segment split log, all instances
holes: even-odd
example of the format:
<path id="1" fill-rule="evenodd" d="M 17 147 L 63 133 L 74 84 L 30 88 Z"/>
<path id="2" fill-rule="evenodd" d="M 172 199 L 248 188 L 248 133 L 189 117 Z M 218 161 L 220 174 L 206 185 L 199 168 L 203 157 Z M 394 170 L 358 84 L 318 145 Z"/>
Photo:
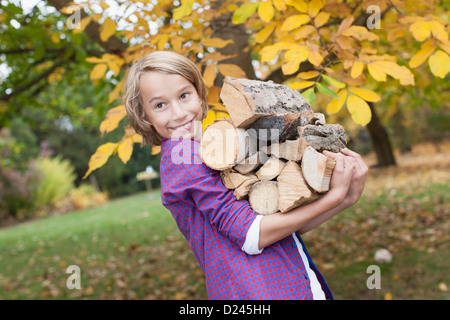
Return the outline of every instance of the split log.
<path id="1" fill-rule="evenodd" d="M 301 164 L 303 176 L 310 187 L 314 190 L 319 193 L 323 193 L 328 191 L 332 172 L 336 164 L 335 160 L 331 159 L 320 153 L 310 146 L 308 146 L 304 151 Z"/>
<path id="2" fill-rule="evenodd" d="M 234 190 L 234 194 L 237 200 L 241 200 L 247 198 L 248 195 L 253 185 L 259 181 L 256 177 L 255 175 L 254 178 L 251 178 L 246 180 L 238 187 Z"/>
<path id="3" fill-rule="evenodd" d="M 231 169 L 227 169 L 223 171 L 222 170 L 220 174 L 222 181 L 226 188 L 231 189 L 236 189 L 246 181 L 254 179 L 253 180 L 257 179 L 256 175 L 252 174 L 243 174 L 236 172 Z"/>
<path id="4" fill-rule="evenodd" d="M 263 180 L 262 181 L 256 182 L 251 188 L 248 196 L 250 205 L 253 210 L 257 213 L 263 215 L 273 214 L 278 211 L 278 190 L 277 181 Z"/>
<path id="5" fill-rule="evenodd" d="M 240 163 L 239 163 L 233 167 L 234 170 L 242 174 L 247 174 L 251 172 L 256 170 L 269 159 L 268 155 L 264 152 L 260 150 L 246 158 L 245 160 Z"/>
<path id="6" fill-rule="evenodd" d="M 303 151 L 302 146 L 302 140 L 299 138 L 295 140 L 287 140 L 281 143 L 276 143 L 271 145 L 269 150 L 271 155 L 290 161 L 301 161 Z"/>
<path id="7" fill-rule="evenodd" d="M 328 150 L 334 152 L 338 152 L 346 147 L 346 136 L 344 128 L 340 125 L 336 124 L 327 124 L 323 125 L 307 125 L 303 127 L 298 128 L 299 135 L 302 140 L 302 151 L 303 153 L 307 146 L 309 146 L 320 152 L 324 150 Z"/>
<path id="8" fill-rule="evenodd" d="M 245 130 L 241 128 L 237 128 L 230 120 L 218 120 L 206 128 L 203 133 L 200 145 L 200 155 L 203 162 L 212 169 L 219 170 L 225 170 L 244 160 L 249 149 L 249 139 Z"/>
<path id="9" fill-rule="evenodd" d="M 320 196 L 312 190 L 311 190 L 303 176 L 301 167 L 296 161 L 289 161 L 284 167 L 277 179 L 278 185 L 278 209 L 283 213 L 305 204 L 313 201 Z"/>
<path id="10" fill-rule="evenodd" d="M 266 142 L 281 142 L 287 139 L 294 139 L 298 137 L 297 127 L 307 125 L 314 116 L 314 113 L 309 109 L 307 109 L 301 113 L 289 113 L 264 117 L 257 120 L 250 124 L 247 129 L 249 136 L 258 140 Z"/>
<path id="11" fill-rule="evenodd" d="M 238 127 L 245 127 L 256 120 L 267 115 L 290 113 L 301 113 L 310 108 L 309 103 L 303 98 L 299 92 L 286 86 L 270 82 L 242 79 L 236 79 L 226 76 L 224 82 L 220 96 L 234 124 Z"/>
<path id="12" fill-rule="evenodd" d="M 269 159 L 256 173 L 257 178 L 261 180 L 271 180 L 275 178 L 279 175 L 285 164 L 285 162 L 274 156 L 271 156 Z"/>

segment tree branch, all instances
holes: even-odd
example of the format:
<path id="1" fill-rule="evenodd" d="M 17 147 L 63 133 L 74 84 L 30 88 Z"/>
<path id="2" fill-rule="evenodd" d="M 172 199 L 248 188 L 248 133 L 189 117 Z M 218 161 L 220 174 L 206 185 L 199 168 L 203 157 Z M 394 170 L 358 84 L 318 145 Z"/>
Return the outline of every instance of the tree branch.
<path id="1" fill-rule="evenodd" d="M 54 70 L 64 64 L 65 62 L 64 60 L 60 60 L 47 70 L 25 84 L 16 88 L 12 93 L 8 94 L 6 93 L 0 96 L 0 101 L 4 101 L 6 102 L 14 96 L 19 94 L 27 90 L 36 84 L 43 79 L 44 79 L 50 75 Z"/>
<path id="2" fill-rule="evenodd" d="M 96 21 L 91 20 L 84 30 L 87 35 L 95 42 L 101 46 L 106 52 L 122 56 L 127 49 L 128 45 L 115 36 L 111 36 L 107 41 L 102 41 L 100 38 L 100 26 Z M 48 3 L 53 6 L 59 11 L 71 4 L 73 2 L 70 0 L 47 0 Z M 81 20 L 89 16 L 85 11 L 80 9 L 80 16 Z M 63 14 L 69 16 L 71 14 Z"/>

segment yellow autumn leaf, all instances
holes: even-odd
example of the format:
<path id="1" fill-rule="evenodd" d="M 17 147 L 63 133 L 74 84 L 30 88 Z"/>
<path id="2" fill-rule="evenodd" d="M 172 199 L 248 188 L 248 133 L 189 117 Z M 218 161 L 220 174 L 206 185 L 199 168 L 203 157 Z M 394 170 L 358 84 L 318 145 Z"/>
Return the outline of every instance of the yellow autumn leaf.
<path id="1" fill-rule="evenodd" d="M 204 71 L 203 74 L 203 78 L 205 83 L 208 88 L 213 86 L 216 76 L 216 66 L 215 64 L 211 64 L 206 66 Z"/>
<path id="2" fill-rule="evenodd" d="M 136 133 L 131 136 L 133 142 L 136 143 L 142 143 L 143 139 L 142 136 Z"/>
<path id="3" fill-rule="evenodd" d="M 431 34 L 431 32 L 432 24 L 428 21 L 422 19 L 418 21 L 413 23 L 412 23 L 409 29 L 413 36 L 416 40 L 421 42 L 428 38 Z"/>
<path id="4" fill-rule="evenodd" d="M 310 17 L 308 15 L 304 14 L 299 14 L 301 15 L 296 15 L 288 17 L 284 22 L 281 27 L 281 31 L 290 31 L 295 29 L 299 27 L 304 24 L 308 23 L 310 21 Z"/>
<path id="5" fill-rule="evenodd" d="M 200 41 L 199 44 L 205 46 L 219 48 L 223 48 L 229 44 L 233 43 L 233 40 L 226 40 L 218 38 L 207 38 Z"/>
<path id="6" fill-rule="evenodd" d="M 377 65 L 384 69 L 384 72 L 389 75 L 396 79 L 398 79 L 401 85 L 414 85 L 414 76 L 409 69 L 404 66 L 400 66 L 396 63 L 392 61 L 376 61 Z"/>
<path id="7" fill-rule="evenodd" d="M 242 5 L 235 11 L 234 12 L 232 18 L 232 23 L 235 24 L 241 24 L 243 23 L 258 9 L 259 3 L 253 2 L 251 3 L 246 3 Z"/>
<path id="8" fill-rule="evenodd" d="M 202 129 L 205 130 L 207 126 L 208 126 L 213 123 L 216 119 L 216 114 L 215 110 L 209 109 L 206 117 L 203 119 L 202 124 Z"/>
<path id="9" fill-rule="evenodd" d="M 360 76 L 363 70 L 364 65 L 363 63 L 359 61 L 355 61 L 352 66 L 351 73 L 351 77 L 354 79 Z"/>
<path id="10" fill-rule="evenodd" d="M 374 61 L 376 62 L 369 63 L 367 66 L 370 74 L 375 80 L 380 81 L 386 81 L 386 74 L 383 67 L 378 64 L 379 61 Z"/>
<path id="11" fill-rule="evenodd" d="M 365 27 L 357 26 L 352 26 L 342 32 L 343 37 L 344 36 L 351 36 L 361 41 L 366 40 L 373 41 L 378 39 L 378 36 L 371 32 Z"/>
<path id="12" fill-rule="evenodd" d="M 153 145 L 152 148 L 151 155 L 156 155 L 160 153 L 161 151 L 161 146 Z"/>
<path id="13" fill-rule="evenodd" d="M 126 115 L 126 110 L 124 106 L 125 105 L 121 105 L 108 110 L 104 120 L 101 122 L 100 127 L 100 131 L 102 134 L 111 132 L 112 130 L 116 129 L 119 123 Z"/>
<path id="14" fill-rule="evenodd" d="M 312 63 L 314 66 L 318 66 L 323 62 L 323 58 L 319 52 L 319 48 L 316 46 L 308 46 L 308 50 L 309 54 L 308 57 L 308 61 Z"/>
<path id="15" fill-rule="evenodd" d="M 261 2 L 258 8 L 258 13 L 262 21 L 267 22 L 271 21 L 274 15 L 274 9 L 272 5 L 271 1 L 264 1 L 266 2 Z"/>
<path id="16" fill-rule="evenodd" d="M 286 5 L 284 1 L 285 0 L 273 0 L 273 4 L 277 10 L 281 11 L 285 11 L 286 9 Z"/>
<path id="17" fill-rule="evenodd" d="M 89 166 L 88 170 L 84 176 L 83 179 L 84 179 L 93 171 L 99 168 L 105 164 L 110 156 L 115 152 L 117 147 L 117 143 L 113 143 L 109 142 L 102 145 L 98 147 L 96 151 L 90 158 L 88 165 Z"/>
<path id="18" fill-rule="evenodd" d="M 267 40 L 267 39 L 273 32 L 276 26 L 276 22 L 272 22 L 265 27 L 256 34 L 255 41 L 257 43 L 262 43 Z"/>
<path id="19" fill-rule="evenodd" d="M 316 83 L 313 81 L 298 81 L 294 82 L 287 84 L 291 89 L 295 90 L 299 90 L 307 88 L 312 86 Z"/>
<path id="20" fill-rule="evenodd" d="M 349 91 L 357 95 L 367 101 L 372 102 L 378 102 L 381 98 L 378 94 L 371 90 L 366 89 L 357 87 L 349 87 Z"/>
<path id="21" fill-rule="evenodd" d="M 450 58 L 448 54 L 441 50 L 437 50 L 429 59 L 428 61 L 430 68 L 431 71 L 434 75 L 443 79 L 450 71 Z"/>
<path id="22" fill-rule="evenodd" d="M 310 79 L 318 76 L 321 74 L 317 71 L 313 71 L 302 72 L 297 75 L 296 77 L 303 79 Z"/>
<path id="23" fill-rule="evenodd" d="M 307 37 L 312 33 L 316 31 L 316 29 L 314 26 L 310 25 L 304 25 L 297 29 L 296 33 L 295 31 L 294 39 L 298 41 Z"/>
<path id="24" fill-rule="evenodd" d="M 308 4 L 308 12 L 309 16 L 313 18 L 316 17 L 316 16 L 323 7 L 325 3 L 324 1 L 320 0 L 311 0 Z"/>
<path id="25" fill-rule="evenodd" d="M 173 10 L 173 18 L 176 20 L 180 19 L 191 14 L 193 5 L 194 4 L 194 0 L 181 0 L 181 5 Z"/>
<path id="26" fill-rule="evenodd" d="M 337 95 L 338 95 L 338 98 L 333 98 L 329 103 L 326 108 L 327 113 L 329 114 L 333 114 L 338 112 L 346 102 L 348 92 L 344 89 L 345 90 L 341 90 Z"/>
<path id="27" fill-rule="evenodd" d="M 120 93 L 121 93 L 123 87 L 124 81 L 124 79 L 122 79 L 109 94 L 108 97 L 108 102 L 106 103 L 110 104 L 111 103 L 118 98 Z"/>
<path id="28" fill-rule="evenodd" d="M 430 21 L 431 27 L 431 32 L 434 37 L 439 40 L 443 42 L 449 41 L 448 40 L 448 33 L 445 28 L 445 25 L 435 20 L 431 20 L 433 21 Z"/>
<path id="29" fill-rule="evenodd" d="M 122 138 L 122 139 L 118 144 L 118 155 L 121 160 L 125 164 L 128 162 L 131 157 L 133 149 L 134 142 L 132 138 L 133 137 L 127 136 Z"/>
<path id="30" fill-rule="evenodd" d="M 299 12 L 306 13 L 308 12 L 308 6 L 306 2 L 302 0 L 285 0 L 285 2 L 287 5 L 295 7 Z"/>
<path id="31" fill-rule="evenodd" d="M 271 61 L 276 58 L 278 53 L 283 50 L 288 50 L 297 48 L 299 45 L 295 43 L 285 42 L 279 42 L 272 45 L 266 46 L 260 51 L 261 57 L 261 62 L 267 62 Z"/>
<path id="32" fill-rule="evenodd" d="M 220 73 L 225 77 L 225 76 L 229 76 L 235 78 L 246 78 L 246 75 L 244 71 L 238 66 L 234 64 L 219 64 L 218 67 Z"/>
<path id="33" fill-rule="evenodd" d="M 93 16 L 88 16 L 81 19 L 80 23 L 77 27 L 72 30 L 73 33 L 76 34 L 83 32 L 87 26 L 92 20 Z"/>
<path id="34" fill-rule="evenodd" d="M 367 125 L 370 122 L 371 118 L 371 111 L 369 106 L 366 101 L 365 101 L 361 98 L 355 95 L 349 95 L 347 99 L 347 108 L 351 115 L 354 122 L 363 126 Z"/>
<path id="35" fill-rule="evenodd" d="M 412 68 L 415 68 L 419 66 L 433 53 L 436 48 L 436 45 L 433 39 L 428 40 L 422 44 L 421 49 L 413 56 L 409 62 L 409 66 Z"/>
<path id="36" fill-rule="evenodd" d="M 95 66 L 90 73 L 90 79 L 92 80 L 96 80 L 102 78 L 107 70 L 107 65 L 103 63 L 102 63 L 95 65 Z"/>
<path id="37" fill-rule="evenodd" d="M 115 33 L 116 29 L 116 22 L 110 18 L 108 18 L 110 17 L 106 18 L 102 25 L 100 27 L 100 38 L 102 42 L 105 42 Z"/>
<path id="38" fill-rule="evenodd" d="M 326 12 L 321 12 L 315 17 L 314 21 L 314 25 L 318 28 L 322 26 L 326 23 L 327 23 L 330 17 L 330 14 Z"/>
<path id="39" fill-rule="evenodd" d="M 287 50 L 284 56 L 282 67 L 282 70 L 283 74 L 287 75 L 295 73 L 299 68 L 301 62 L 307 60 L 309 54 L 307 48 L 304 46 L 299 46 L 295 49 Z"/>

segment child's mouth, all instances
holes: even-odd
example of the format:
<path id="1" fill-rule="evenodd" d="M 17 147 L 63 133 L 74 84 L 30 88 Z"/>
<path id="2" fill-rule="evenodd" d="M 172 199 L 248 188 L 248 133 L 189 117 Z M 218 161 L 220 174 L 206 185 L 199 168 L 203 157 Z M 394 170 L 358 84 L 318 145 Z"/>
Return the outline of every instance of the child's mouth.
<path id="1" fill-rule="evenodd" d="M 183 130 L 184 131 L 189 131 L 192 125 L 193 121 L 193 119 L 188 122 L 180 126 L 170 128 L 169 126 L 169 128 L 173 131 Z"/>

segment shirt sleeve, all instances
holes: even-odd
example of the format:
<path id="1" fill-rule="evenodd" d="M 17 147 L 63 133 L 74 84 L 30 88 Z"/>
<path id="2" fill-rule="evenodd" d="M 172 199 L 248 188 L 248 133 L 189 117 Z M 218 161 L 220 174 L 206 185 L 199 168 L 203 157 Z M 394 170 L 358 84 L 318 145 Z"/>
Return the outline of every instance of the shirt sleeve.
<path id="1" fill-rule="evenodd" d="M 261 254 L 264 249 L 265 248 L 259 249 L 259 241 L 260 227 L 261 219 L 264 217 L 261 215 L 257 215 L 247 232 L 245 241 L 243 247 L 242 245 L 242 250 L 248 254 L 251 255 Z"/>
<path id="2" fill-rule="evenodd" d="M 244 244 L 247 232 L 257 215 L 251 208 L 247 200 L 237 200 L 234 195 L 232 190 L 228 190 L 223 184 L 218 172 L 208 167 L 202 162 L 198 152 L 198 142 L 184 139 L 174 145 L 173 148 L 162 157 L 162 167 L 165 178 L 164 205 L 171 211 L 176 207 L 178 203 L 191 198 L 199 211 L 204 215 L 209 222 L 217 228 L 219 232 L 230 239 L 241 248 Z"/>

